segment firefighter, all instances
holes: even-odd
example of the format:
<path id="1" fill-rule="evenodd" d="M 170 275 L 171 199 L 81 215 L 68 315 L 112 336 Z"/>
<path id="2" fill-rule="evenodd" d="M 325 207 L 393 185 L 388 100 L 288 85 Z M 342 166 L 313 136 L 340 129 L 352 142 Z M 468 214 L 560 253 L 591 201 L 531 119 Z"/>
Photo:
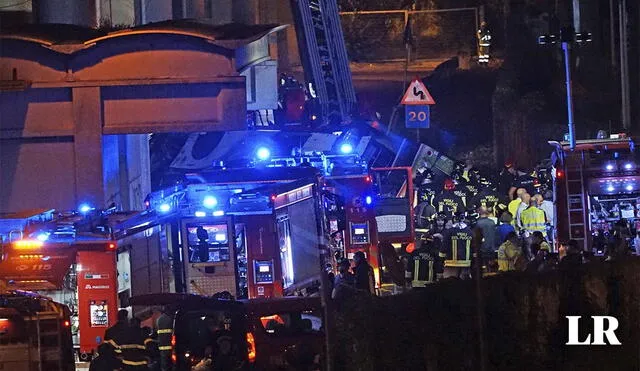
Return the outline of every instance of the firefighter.
<path id="1" fill-rule="evenodd" d="M 453 180 L 447 179 L 444 183 L 444 191 L 435 197 L 433 201 L 433 205 L 438 213 L 443 213 L 448 217 L 446 218 L 451 218 L 454 214 L 464 209 L 464 204 L 462 199 L 454 193 L 455 189 L 455 184 Z"/>
<path id="2" fill-rule="evenodd" d="M 466 210 L 467 204 L 471 197 L 470 196 L 466 187 L 466 183 L 462 177 L 457 173 L 452 173 L 452 179 L 454 183 L 455 187 L 453 191 L 454 194 L 459 197 L 462 201 L 463 206 L 462 210 Z"/>
<path id="3" fill-rule="evenodd" d="M 208 233 L 202 226 L 198 226 L 196 232 L 197 237 L 199 241 L 197 247 L 197 255 L 200 262 L 209 262 L 209 245 L 208 240 L 209 238 Z"/>
<path id="4" fill-rule="evenodd" d="M 421 201 L 415 209 L 416 225 L 417 228 L 423 228 L 427 227 L 436 214 L 436 210 L 428 201 L 424 200 L 425 201 Z"/>
<path id="5" fill-rule="evenodd" d="M 454 277 L 459 278 L 468 278 L 470 275 L 471 257 L 472 253 L 471 248 L 472 236 L 472 232 L 468 225 L 464 222 L 464 216 L 460 213 L 454 217 L 454 224 L 452 228 L 445 231 L 443 243 L 443 250 L 446 256 L 445 266 L 443 274 L 444 278 Z"/>
<path id="6" fill-rule="evenodd" d="M 128 318 L 128 311 L 122 308 L 118 313 L 118 319 L 117 323 L 105 332 L 105 342 L 111 345 L 121 361 L 122 369 L 126 371 L 136 371 L 148 370 L 148 358 L 147 345 L 153 341 L 151 338 L 144 338 L 139 328 L 134 328 L 129 325 Z"/>
<path id="7" fill-rule="evenodd" d="M 489 181 L 484 178 L 480 178 L 478 182 L 479 186 L 479 190 L 475 196 L 471 199 L 470 206 L 475 209 L 480 207 L 487 208 L 492 205 L 497 208 L 497 206 L 501 203 L 500 196 L 493 185 Z M 506 207 L 505 205 L 502 206 Z"/>
<path id="8" fill-rule="evenodd" d="M 160 367 L 162 371 L 167 371 L 171 369 L 171 354 L 172 348 L 171 343 L 171 339 L 173 332 L 173 319 L 165 306 L 160 309 L 160 316 L 157 318 L 156 323 L 158 338 L 158 348 L 160 355 Z"/>
<path id="9" fill-rule="evenodd" d="M 490 31 L 486 22 L 484 20 L 481 24 L 480 28 L 477 32 L 478 44 L 478 60 L 479 64 L 484 65 L 488 65 L 490 57 L 491 35 Z"/>
<path id="10" fill-rule="evenodd" d="M 417 199 L 421 201 L 418 202 L 427 202 L 433 206 L 433 200 L 436 194 L 436 188 L 433 180 L 434 176 L 433 171 L 429 169 L 425 169 L 422 173 L 420 177 L 421 178 L 420 183 L 418 189 Z"/>
<path id="11" fill-rule="evenodd" d="M 441 244 L 439 239 L 430 234 L 423 234 L 421 239 L 417 241 L 420 245 L 417 249 L 412 252 L 407 267 L 407 277 L 411 279 L 411 284 L 412 288 L 421 288 L 425 287 L 429 284 L 434 282 L 442 275 L 442 262 L 445 255 L 440 248 Z"/>
<path id="12" fill-rule="evenodd" d="M 443 234 L 447 228 L 447 216 L 443 213 L 439 213 L 436 217 L 435 222 L 433 226 L 433 233 L 436 234 Z"/>

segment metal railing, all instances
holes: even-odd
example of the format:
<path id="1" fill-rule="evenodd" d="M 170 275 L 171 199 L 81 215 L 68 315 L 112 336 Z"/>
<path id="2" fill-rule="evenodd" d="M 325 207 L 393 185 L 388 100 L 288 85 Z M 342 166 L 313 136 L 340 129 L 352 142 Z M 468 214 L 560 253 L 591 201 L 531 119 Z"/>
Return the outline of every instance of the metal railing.
<path id="1" fill-rule="evenodd" d="M 364 62 L 404 60 L 406 56 L 405 41 L 405 26 L 410 19 L 411 32 L 413 41 L 412 60 L 423 60 L 449 58 L 462 54 L 471 55 L 476 53 L 477 47 L 476 33 L 479 27 L 479 8 L 473 7 L 425 10 L 394 10 L 341 12 L 340 17 L 349 56 L 352 62 Z"/>

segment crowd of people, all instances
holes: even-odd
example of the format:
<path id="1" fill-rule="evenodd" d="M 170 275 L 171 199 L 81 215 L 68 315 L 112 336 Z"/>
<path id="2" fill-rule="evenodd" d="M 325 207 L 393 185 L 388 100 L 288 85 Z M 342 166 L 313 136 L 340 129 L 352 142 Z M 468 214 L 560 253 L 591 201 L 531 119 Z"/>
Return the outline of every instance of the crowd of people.
<path id="1" fill-rule="evenodd" d="M 410 246 L 404 259 L 407 280 L 411 287 L 423 287 L 439 279 L 450 278 L 466 279 L 472 277 L 471 267 L 474 254 L 473 237 L 474 230 L 481 232 L 481 241 L 477 249 L 477 261 L 481 264 L 484 275 L 517 270 L 531 272 L 539 272 L 558 267 L 559 255 L 552 250 L 554 218 L 554 207 L 549 181 L 536 173 L 519 172 L 512 163 L 507 162 L 498 176 L 493 178 L 482 173 L 468 164 L 458 163 L 450 176 L 438 182 L 430 168 L 419 171 L 414 181 L 417 204 L 415 210 L 417 239 L 415 246 Z M 562 255 L 572 256 L 582 252 L 576 241 L 567 241 L 561 249 Z"/>

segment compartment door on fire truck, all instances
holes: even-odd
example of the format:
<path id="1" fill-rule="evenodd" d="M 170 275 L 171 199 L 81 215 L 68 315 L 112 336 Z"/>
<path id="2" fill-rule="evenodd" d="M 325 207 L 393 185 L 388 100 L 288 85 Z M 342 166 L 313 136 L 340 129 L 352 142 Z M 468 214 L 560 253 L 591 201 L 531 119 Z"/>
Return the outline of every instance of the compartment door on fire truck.
<path id="1" fill-rule="evenodd" d="M 184 255 L 187 291 L 196 294 L 209 296 L 223 291 L 227 291 L 236 297 L 236 259 L 234 245 L 234 225 L 227 219 L 217 219 L 207 220 L 191 219 L 183 219 L 183 237 L 184 245 L 183 249 Z"/>

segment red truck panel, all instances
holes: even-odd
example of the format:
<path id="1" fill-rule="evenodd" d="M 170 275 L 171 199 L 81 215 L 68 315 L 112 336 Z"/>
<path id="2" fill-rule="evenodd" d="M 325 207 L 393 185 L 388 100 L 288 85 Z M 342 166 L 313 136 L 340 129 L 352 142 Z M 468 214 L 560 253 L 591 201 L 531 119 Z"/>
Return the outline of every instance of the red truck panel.
<path id="1" fill-rule="evenodd" d="M 77 264 L 79 268 L 77 273 L 78 293 L 78 309 L 80 340 L 80 351 L 88 353 L 96 349 L 97 345 L 103 341 L 105 330 L 116 322 L 118 307 L 117 300 L 116 251 L 78 251 L 77 256 Z"/>

